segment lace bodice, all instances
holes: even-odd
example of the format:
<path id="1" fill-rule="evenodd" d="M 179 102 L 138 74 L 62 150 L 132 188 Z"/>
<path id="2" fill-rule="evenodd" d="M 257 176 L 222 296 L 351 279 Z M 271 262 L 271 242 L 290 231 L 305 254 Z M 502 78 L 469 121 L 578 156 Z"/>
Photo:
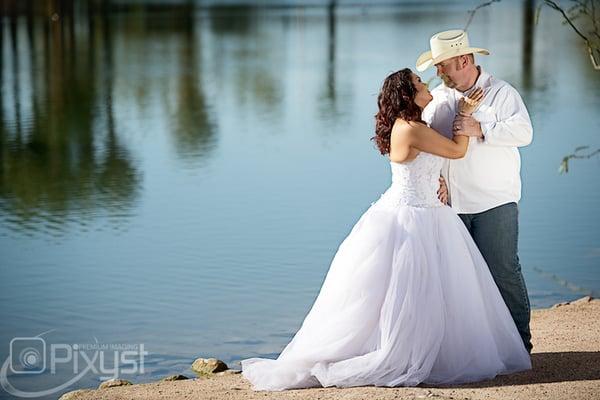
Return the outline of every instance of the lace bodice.
<path id="1" fill-rule="evenodd" d="M 420 152 L 415 159 L 408 162 L 402 163 L 390 162 L 392 173 L 392 184 L 377 202 L 380 203 L 394 206 L 401 205 L 405 205 L 417 207 L 438 207 L 443 205 L 439 200 L 437 195 L 440 173 L 443 162 L 443 158 L 429 153 Z"/>

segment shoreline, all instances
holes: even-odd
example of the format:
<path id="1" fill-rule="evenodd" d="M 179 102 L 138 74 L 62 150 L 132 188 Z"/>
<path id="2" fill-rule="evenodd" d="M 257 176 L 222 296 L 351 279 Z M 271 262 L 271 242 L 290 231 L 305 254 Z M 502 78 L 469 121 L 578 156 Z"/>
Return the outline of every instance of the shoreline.
<path id="1" fill-rule="evenodd" d="M 83 389 L 64 394 L 60 400 L 149 399 L 204 399 L 225 400 L 248 399 L 322 399 L 345 400 L 373 398 L 384 400 L 389 399 L 399 400 L 425 398 L 450 399 L 491 399 L 514 400 L 545 399 L 586 400 L 600 397 L 600 300 L 588 296 L 572 302 L 559 303 L 549 308 L 532 310 L 531 325 L 534 345 L 532 356 L 533 370 L 514 374 L 498 376 L 491 380 L 448 387 L 386 387 L 320 388 L 289 390 L 278 392 L 253 391 L 250 384 L 242 375 L 231 370 L 190 379 L 136 384 L 99 389 Z"/>

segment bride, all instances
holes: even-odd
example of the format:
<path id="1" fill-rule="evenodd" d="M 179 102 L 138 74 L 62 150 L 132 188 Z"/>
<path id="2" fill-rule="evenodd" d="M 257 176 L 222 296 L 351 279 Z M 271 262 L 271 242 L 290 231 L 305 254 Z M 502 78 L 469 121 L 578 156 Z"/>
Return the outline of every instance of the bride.
<path id="1" fill-rule="evenodd" d="M 318 296 L 299 330 L 277 359 L 251 358 L 242 361 L 242 372 L 256 390 L 278 390 L 313 387 L 390 386 L 414 386 L 420 384 L 456 384 L 476 381 L 531 368 L 530 357 L 483 258 L 459 217 L 437 198 L 438 181 L 443 158 L 462 158 L 468 148 L 468 137 L 455 136 L 450 140 L 425 125 L 421 120 L 422 109 L 433 99 L 426 86 L 410 69 L 404 69 L 387 76 L 378 98 L 375 141 L 381 153 L 389 155 L 392 172 L 392 185 L 361 217 L 337 251 Z M 458 103 L 461 113 L 470 114 L 476 109 L 484 95 L 479 88 Z"/>

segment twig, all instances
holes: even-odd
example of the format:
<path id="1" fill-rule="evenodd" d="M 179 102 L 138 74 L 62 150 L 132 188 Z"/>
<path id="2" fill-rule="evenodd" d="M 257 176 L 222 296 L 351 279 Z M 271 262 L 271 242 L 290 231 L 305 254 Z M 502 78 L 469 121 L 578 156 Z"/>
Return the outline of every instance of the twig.
<path id="1" fill-rule="evenodd" d="M 600 38 L 600 36 L 598 33 L 599 30 L 598 23 L 596 16 L 596 11 L 595 2 L 592 0 L 591 3 L 591 8 L 592 8 L 591 12 L 591 16 L 593 23 L 595 31 L 594 34 Z"/>
<path id="2" fill-rule="evenodd" d="M 559 4 L 552 0 L 543 0 L 543 3 L 561 14 L 566 22 L 570 25 L 577 35 L 581 37 L 585 42 L 592 65 L 595 70 L 600 70 L 600 63 L 598 60 L 598 56 L 600 56 L 600 49 L 592 43 L 592 41 L 577 28 L 568 14 Z M 595 0 L 591 0 L 592 11 L 587 6 L 587 2 L 575 0 L 572 1 L 576 3 L 575 8 L 581 8 L 586 15 L 591 19 L 594 27 L 593 35 L 600 38 L 600 35 L 598 27 L 598 22 L 596 19 Z M 477 11 L 482 8 L 501 1 L 502 0 L 492 0 L 481 4 L 469 11 L 469 16 L 464 29 L 466 31 L 470 25 Z M 536 21 L 539 14 L 539 7 L 536 13 Z"/>
<path id="3" fill-rule="evenodd" d="M 551 0 L 544 0 L 544 3 L 551 8 L 558 12 L 562 15 L 564 19 L 581 38 L 585 41 L 592 64 L 595 70 L 600 70 L 600 65 L 598 62 L 594 53 L 594 47 L 592 43 L 588 37 L 582 33 L 580 31 L 573 23 L 571 19 L 567 14 L 562 7 L 555 2 Z M 596 26 L 596 21 L 593 15 L 588 14 L 593 22 L 594 26 Z M 577 3 L 587 11 L 587 7 L 583 3 Z"/>
<path id="4" fill-rule="evenodd" d="M 472 10 L 469 11 L 469 17 L 467 22 L 463 30 L 467 32 L 467 29 L 470 25 L 477 11 L 481 8 L 489 6 L 494 3 L 496 2 L 500 2 L 502 0 L 492 0 L 485 3 L 482 3 Z"/>
<path id="5" fill-rule="evenodd" d="M 568 173 L 569 165 L 569 161 L 572 159 L 588 159 L 593 157 L 596 155 L 600 154 L 600 148 L 588 154 L 577 154 L 581 151 L 589 148 L 589 146 L 582 146 L 576 148 L 573 153 L 568 155 L 563 158 L 559 167 L 559 173 Z"/>
<path id="6" fill-rule="evenodd" d="M 573 29 L 588 45 L 589 46 L 590 44 L 589 39 L 578 30 L 578 28 L 574 25 L 569 17 L 566 13 L 558 4 L 551 0 L 544 0 L 544 3 L 555 10 L 561 13 L 563 17 L 567 22 Z"/>

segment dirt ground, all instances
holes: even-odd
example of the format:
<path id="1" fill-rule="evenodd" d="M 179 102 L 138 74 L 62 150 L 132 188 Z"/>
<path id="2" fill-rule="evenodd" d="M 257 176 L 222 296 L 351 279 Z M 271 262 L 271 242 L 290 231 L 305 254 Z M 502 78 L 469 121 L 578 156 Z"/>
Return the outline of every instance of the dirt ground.
<path id="1" fill-rule="evenodd" d="M 498 377 L 492 380 L 466 385 L 441 388 L 436 387 L 392 388 L 370 387 L 348 388 L 327 388 L 292 390 L 280 392 L 255 392 L 241 374 L 217 376 L 169 382 L 161 382 L 75 392 L 64 395 L 61 399 L 94 400 L 106 399 L 125 400 L 191 399 L 214 400 L 263 399 L 316 399 L 347 400 L 358 399 L 397 400 L 426 398 L 445 399 L 468 399 L 521 400 L 542 399 L 589 400 L 600 399 L 600 300 L 585 298 L 571 303 L 533 311 L 531 324 L 534 347 L 532 355 L 533 369 L 527 372 Z"/>

